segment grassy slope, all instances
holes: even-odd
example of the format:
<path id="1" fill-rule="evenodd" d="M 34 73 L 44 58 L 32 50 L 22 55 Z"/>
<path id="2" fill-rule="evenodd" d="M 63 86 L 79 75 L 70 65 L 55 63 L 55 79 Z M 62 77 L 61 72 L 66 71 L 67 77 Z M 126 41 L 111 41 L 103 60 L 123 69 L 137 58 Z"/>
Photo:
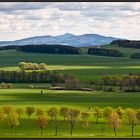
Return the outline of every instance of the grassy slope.
<path id="1" fill-rule="evenodd" d="M 110 105 L 110 106 L 114 107 L 118 107 L 119 105 L 125 108 L 127 107 L 131 107 L 136 108 L 140 107 L 139 97 L 139 93 L 114 93 L 94 91 L 93 92 L 77 91 L 60 91 L 54 90 L 56 91 L 50 90 L 44 90 L 45 95 L 43 96 L 40 95 L 40 89 L 0 89 L 0 105 L 7 104 L 5 103 L 16 105 L 22 105 L 20 106 L 27 105 L 42 105 L 49 106 L 47 105 L 53 106 L 51 105 L 56 105 L 60 106 L 66 104 L 72 106 L 78 106 L 76 107 L 83 109 L 81 110 L 87 109 L 89 105 L 95 106 L 96 105 L 103 107 Z"/>
<path id="2" fill-rule="evenodd" d="M 64 106 L 69 106 L 74 108 L 78 108 L 82 111 L 86 111 L 87 109 L 90 104 L 93 108 L 96 104 L 97 105 L 101 107 L 109 106 L 110 105 L 114 107 L 114 108 L 119 106 L 119 105 L 125 108 L 130 107 L 136 108 L 140 107 L 139 97 L 139 93 L 119 93 L 97 92 L 96 91 L 90 92 L 68 91 L 56 91 L 44 90 L 45 95 L 43 96 L 40 95 L 40 90 L 38 89 L 0 89 L 0 108 L 1 108 L 3 104 L 10 104 L 14 106 L 15 107 L 22 107 L 24 108 L 29 105 L 38 107 L 39 106 L 44 107 L 42 108 L 47 109 L 50 107 L 55 106 L 59 108 L 61 106 L 66 105 Z M 21 126 L 17 127 L 13 130 L 15 134 L 11 135 L 10 133 L 10 129 L 7 124 L 0 124 L 0 137 L 40 137 L 40 131 L 37 125 L 35 114 L 31 117 L 31 121 L 27 119 L 27 118 L 26 114 L 22 115 Z M 115 137 L 112 128 L 108 126 L 108 124 L 104 123 L 107 122 L 103 119 L 99 120 L 100 124 L 95 124 L 95 119 L 91 113 L 90 118 L 90 122 L 89 131 L 88 129 L 89 136 L 86 136 L 86 134 L 85 130 L 82 126 L 81 122 L 78 123 L 74 130 L 74 136 L 72 137 Z M 118 132 L 118 136 L 116 137 L 131 137 L 131 127 L 126 123 L 121 126 L 117 131 Z M 59 126 L 58 133 L 58 137 L 70 137 L 69 132 L 70 134 L 70 125 L 63 124 L 65 123 L 61 122 Z M 42 137 L 54 137 L 55 127 L 49 120 L 48 127 L 44 130 L 44 134 Z M 140 128 L 139 124 L 135 129 L 135 137 L 140 137 L 139 132 Z M 101 134 L 101 128 L 103 125 L 105 129 L 103 136 Z M 102 125 L 100 122 L 104 122 Z M 62 118 L 58 118 L 61 120 L 62 121 Z"/>
<path id="3" fill-rule="evenodd" d="M 18 69 L 16 66 L 18 62 L 23 61 L 40 62 L 44 62 L 48 64 L 49 69 L 52 69 L 60 71 L 60 68 L 65 68 L 61 72 L 73 74 L 83 80 L 88 80 L 99 77 L 103 74 L 123 74 L 133 72 L 139 73 L 140 67 L 140 60 L 131 60 L 129 57 L 130 54 L 137 50 L 126 49 L 125 51 L 128 55 L 123 58 L 118 58 L 97 56 L 93 56 L 85 54 L 86 48 L 81 50 L 85 53 L 81 55 L 61 55 L 41 54 L 29 53 L 17 52 L 13 50 L 7 51 L 0 51 L 0 65 L 1 69 L 7 69 L 9 70 L 14 69 Z M 93 106 L 97 105 L 102 107 L 110 105 L 114 107 L 121 106 L 125 108 L 129 107 L 138 108 L 140 107 L 139 99 L 140 99 L 139 93 L 121 93 L 95 92 L 97 91 L 90 92 L 68 91 L 51 91 L 46 89 L 44 90 L 46 94 L 43 96 L 40 95 L 40 89 L 26 89 L 31 84 L 15 84 L 16 89 L 0 89 L 0 109 L 3 104 L 11 104 L 15 106 L 19 106 L 24 107 L 28 105 L 41 106 L 45 108 L 49 108 L 51 106 L 55 106 L 59 107 L 63 105 L 72 106 L 70 107 L 78 108 L 83 111 L 87 110 L 89 105 Z M 40 137 L 40 131 L 36 124 L 35 115 L 30 120 L 24 119 L 28 117 L 25 114 L 22 116 L 21 127 L 16 127 L 14 130 L 15 133 L 13 135 L 9 134 L 10 128 L 6 125 L 0 124 L 0 137 Z M 93 116 L 91 114 L 89 132 L 89 136 L 86 136 L 85 130 L 79 122 L 74 130 L 74 137 L 114 137 L 113 130 L 106 123 L 105 126 L 104 134 L 105 135 L 101 136 L 101 124 L 95 124 Z M 118 134 L 117 138 L 118 137 L 131 137 L 131 128 L 126 124 L 117 130 Z M 61 124 L 58 131 L 59 137 L 70 137 L 70 126 L 65 124 Z M 48 127 L 44 131 L 44 135 L 41 137 L 54 137 L 54 127 L 49 120 Z M 135 137 L 140 137 L 140 124 L 135 129 Z M 49 85 L 43 84 L 41 86 L 47 86 Z M 36 84 L 37 87 L 41 85 Z M 113 47 L 112 45 L 107 47 Z M 124 48 L 120 50 L 124 51 Z"/>
<path id="4" fill-rule="evenodd" d="M 64 73 L 70 73 L 76 76 L 82 80 L 85 81 L 95 79 L 100 77 L 101 75 L 106 74 L 118 74 L 135 73 L 139 73 L 140 67 L 140 61 L 138 60 L 131 60 L 128 56 L 120 58 L 108 57 L 98 56 L 94 56 L 85 54 L 86 50 L 84 47 L 82 50 L 83 54 L 81 55 L 61 55 L 49 54 L 45 54 L 17 52 L 14 50 L 4 51 L 0 51 L 0 69 L 5 69 L 12 70 L 17 69 L 18 71 L 17 63 L 21 61 L 41 62 L 44 62 L 48 64 L 48 68 L 52 70 L 55 70 L 60 71 Z M 127 49 L 127 53 L 129 54 L 135 52 L 133 51 L 137 51 L 135 49 L 131 50 Z"/>

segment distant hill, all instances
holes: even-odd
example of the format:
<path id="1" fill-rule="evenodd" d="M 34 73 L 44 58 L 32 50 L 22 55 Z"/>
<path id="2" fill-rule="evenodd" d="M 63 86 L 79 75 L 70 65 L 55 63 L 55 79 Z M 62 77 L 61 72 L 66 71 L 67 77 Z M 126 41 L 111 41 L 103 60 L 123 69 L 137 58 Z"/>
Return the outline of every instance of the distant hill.
<path id="1" fill-rule="evenodd" d="M 78 35 L 74 35 L 69 33 L 65 33 L 67 34 L 56 36 L 48 36 L 50 35 L 44 36 L 39 36 L 27 38 L 19 40 L 11 41 L 0 41 L 0 46 L 15 45 L 25 45 L 34 44 L 32 45 L 37 44 L 53 44 L 68 45 L 78 47 L 84 47 L 89 46 L 102 45 L 111 43 L 114 40 L 118 40 L 118 38 L 113 37 L 109 37 L 96 34 L 88 34 Z"/>

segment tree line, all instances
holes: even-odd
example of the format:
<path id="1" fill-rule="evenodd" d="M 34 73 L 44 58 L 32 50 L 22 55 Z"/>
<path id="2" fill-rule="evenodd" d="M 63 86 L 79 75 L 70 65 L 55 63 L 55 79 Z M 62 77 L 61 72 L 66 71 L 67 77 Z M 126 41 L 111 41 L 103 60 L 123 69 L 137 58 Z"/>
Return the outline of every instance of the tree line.
<path id="1" fill-rule="evenodd" d="M 10 45 L 6 46 L 0 46 L 0 50 L 9 50 L 14 49 L 18 49 L 18 46 L 13 45 Z"/>
<path id="2" fill-rule="evenodd" d="M 114 40 L 110 43 L 113 45 L 118 45 L 120 47 L 131 48 L 135 48 L 140 49 L 140 41 L 126 40 Z"/>
<path id="3" fill-rule="evenodd" d="M 123 53 L 118 50 L 114 49 L 110 49 L 96 48 L 89 48 L 88 50 L 88 54 L 93 55 L 107 56 L 116 57 L 122 57 L 125 55 Z"/>
<path id="4" fill-rule="evenodd" d="M 28 52 L 44 53 L 59 54 L 80 54 L 80 49 L 72 46 L 64 45 L 49 45 L 43 44 L 45 45 L 24 45 L 17 47 L 19 51 Z"/>
<path id="5" fill-rule="evenodd" d="M 44 82 L 49 83 L 64 83 L 65 79 L 71 75 L 65 74 L 63 74 L 59 72 L 53 71 L 5 71 L 1 70 L 0 73 L 0 82 L 2 82 L 9 83 L 7 82 L 14 83 L 46 83 Z"/>
<path id="6" fill-rule="evenodd" d="M 70 135 L 74 135 L 73 134 L 74 129 L 77 124 L 78 120 L 82 125 L 85 128 L 87 136 L 88 134 L 88 128 L 90 124 L 89 116 L 90 118 L 90 116 L 95 119 L 96 119 L 95 123 L 98 124 L 100 119 L 104 119 L 105 123 L 109 124 L 108 125 L 112 127 L 115 136 L 117 136 L 117 132 L 116 130 L 120 128 L 123 124 L 124 123 L 130 125 L 131 129 L 131 134 L 133 137 L 134 133 L 134 128 L 138 125 L 140 124 L 140 109 L 136 109 L 128 108 L 124 109 L 120 106 L 116 108 L 115 109 L 110 106 L 108 106 L 104 108 L 100 108 L 99 106 L 95 106 L 91 112 L 91 110 L 83 111 L 82 112 L 78 109 L 63 106 L 59 109 L 55 107 L 50 107 L 49 109 L 45 110 L 44 108 L 38 107 L 36 108 L 32 106 L 27 106 L 26 108 L 22 108 L 18 107 L 14 108 L 10 105 L 3 105 L 0 111 L 0 123 L 5 123 L 9 126 L 11 130 L 11 135 L 13 132 L 13 128 L 20 125 L 22 119 L 22 115 L 25 114 L 27 115 L 27 119 L 29 120 L 33 114 L 34 115 L 36 116 L 37 124 L 40 129 L 40 133 L 42 136 L 43 130 L 43 129 L 47 127 L 48 125 L 48 121 L 51 120 L 55 127 L 55 134 L 53 135 L 57 136 L 58 134 L 58 126 L 61 125 L 60 120 L 70 125 Z M 104 122 L 101 121 L 100 123 L 104 123 Z"/>
<path id="7" fill-rule="evenodd" d="M 111 91 L 113 91 L 113 87 L 119 87 L 120 92 L 121 91 L 128 92 L 139 92 L 140 90 L 140 75 L 138 74 L 128 74 L 124 75 L 120 75 L 122 76 L 114 75 L 105 75 L 101 77 L 102 78 L 97 81 L 92 82 L 95 84 L 95 88 L 98 90 Z"/>

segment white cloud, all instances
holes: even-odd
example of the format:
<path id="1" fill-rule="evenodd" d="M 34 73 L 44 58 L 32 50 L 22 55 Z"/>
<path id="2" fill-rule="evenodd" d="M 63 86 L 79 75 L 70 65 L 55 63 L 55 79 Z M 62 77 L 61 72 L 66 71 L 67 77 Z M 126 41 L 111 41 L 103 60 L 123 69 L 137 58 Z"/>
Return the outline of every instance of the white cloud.
<path id="1" fill-rule="evenodd" d="M 65 3 L 63 2 L 59 3 L 55 2 L 43 3 L 37 3 L 0 3 L 0 40 L 14 40 L 18 39 L 32 36 L 47 35 L 58 35 L 63 34 L 67 32 L 77 34 L 91 33 L 95 33 L 109 36 L 113 36 L 122 38 L 135 39 L 140 39 L 140 3 L 120 3 L 116 2 L 112 3 L 103 3 L 99 2 L 99 3 L 95 2 L 91 3 L 86 2 L 74 3 Z"/>

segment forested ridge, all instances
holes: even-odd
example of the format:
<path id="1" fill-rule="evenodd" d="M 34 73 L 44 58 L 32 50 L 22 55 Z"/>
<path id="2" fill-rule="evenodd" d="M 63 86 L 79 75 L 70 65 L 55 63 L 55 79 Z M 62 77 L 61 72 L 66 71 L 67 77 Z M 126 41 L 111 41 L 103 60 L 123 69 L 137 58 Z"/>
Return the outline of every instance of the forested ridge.
<path id="1" fill-rule="evenodd" d="M 140 41 L 139 40 L 135 41 L 137 40 L 115 40 L 110 43 L 113 45 L 118 45 L 120 47 L 131 48 L 135 48 L 140 49 Z"/>

